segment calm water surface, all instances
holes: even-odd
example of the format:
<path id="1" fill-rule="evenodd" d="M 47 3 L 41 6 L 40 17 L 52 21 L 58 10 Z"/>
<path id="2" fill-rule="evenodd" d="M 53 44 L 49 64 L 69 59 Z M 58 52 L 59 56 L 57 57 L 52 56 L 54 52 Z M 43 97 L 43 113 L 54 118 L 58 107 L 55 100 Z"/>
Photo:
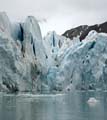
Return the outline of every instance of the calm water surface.
<path id="1" fill-rule="evenodd" d="M 77 92 L 73 93 L 69 93 L 68 95 L 44 95 L 39 96 L 29 95 L 12 95 L 0 94 L 0 120 L 107 120 L 107 94 L 106 92 L 100 93 L 102 92 Z M 91 105 L 87 104 L 87 100 L 91 97 L 94 97 L 100 101 L 95 105 Z"/>

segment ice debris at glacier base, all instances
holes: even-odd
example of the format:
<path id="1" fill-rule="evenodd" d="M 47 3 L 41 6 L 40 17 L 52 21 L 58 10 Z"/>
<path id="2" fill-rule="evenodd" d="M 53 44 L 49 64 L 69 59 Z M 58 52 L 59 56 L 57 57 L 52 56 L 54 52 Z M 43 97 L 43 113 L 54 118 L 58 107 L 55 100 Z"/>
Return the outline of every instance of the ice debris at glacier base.
<path id="1" fill-rule="evenodd" d="M 0 91 L 17 92 L 15 91 L 33 92 L 35 93 L 40 92 L 44 93 L 49 92 L 47 93 L 61 91 L 65 92 L 76 89 L 83 90 L 98 90 L 96 89 L 106 90 L 107 88 L 107 34 L 102 33 L 98 33 L 94 31 L 91 31 L 86 38 L 86 39 L 81 42 L 80 43 L 79 36 L 71 40 L 65 37 L 57 35 L 54 31 L 48 33 L 44 40 L 42 37 L 40 28 L 37 21 L 34 17 L 30 16 L 26 19 L 24 23 L 11 23 L 5 13 L 0 13 Z"/>

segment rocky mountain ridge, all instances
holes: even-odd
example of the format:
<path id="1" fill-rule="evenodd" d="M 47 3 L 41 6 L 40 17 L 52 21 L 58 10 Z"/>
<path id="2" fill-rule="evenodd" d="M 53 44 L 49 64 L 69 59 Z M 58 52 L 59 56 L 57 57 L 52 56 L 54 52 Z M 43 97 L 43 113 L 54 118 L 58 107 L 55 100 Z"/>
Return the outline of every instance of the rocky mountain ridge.
<path id="1" fill-rule="evenodd" d="M 90 31 L 94 30 L 99 33 L 104 32 L 102 33 L 107 33 L 107 22 L 103 22 L 105 23 L 92 25 L 90 26 L 86 25 L 82 25 L 78 27 L 70 29 L 71 30 L 67 30 L 64 34 L 61 34 L 66 37 L 71 39 L 71 40 L 75 37 L 79 36 L 80 41 L 82 41 L 84 38 L 85 40 L 85 38 L 88 34 Z"/>

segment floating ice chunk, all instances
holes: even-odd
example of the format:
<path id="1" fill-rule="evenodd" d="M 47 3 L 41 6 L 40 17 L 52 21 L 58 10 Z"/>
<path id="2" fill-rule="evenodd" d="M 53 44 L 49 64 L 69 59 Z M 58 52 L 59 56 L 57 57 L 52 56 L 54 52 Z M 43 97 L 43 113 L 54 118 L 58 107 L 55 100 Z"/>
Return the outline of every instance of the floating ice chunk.
<path id="1" fill-rule="evenodd" d="M 91 106 L 95 106 L 99 101 L 93 97 L 89 98 L 90 99 L 86 102 Z"/>

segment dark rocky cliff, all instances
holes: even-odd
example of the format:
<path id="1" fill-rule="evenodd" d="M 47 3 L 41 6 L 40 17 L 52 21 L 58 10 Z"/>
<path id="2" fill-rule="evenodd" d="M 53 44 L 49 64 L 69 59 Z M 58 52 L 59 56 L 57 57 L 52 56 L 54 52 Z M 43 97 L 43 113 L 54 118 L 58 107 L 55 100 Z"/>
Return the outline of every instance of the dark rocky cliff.
<path id="1" fill-rule="evenodd" d="M 61 34 L 66 37 L 71 39 L 71 40 L 75 37 L 79 36 L 81 42 L 84 38 L 85 40 L 85 38 L 91 30 L 94 30 L 99 33 L 104 32 L 102 33 L 107 33 L 107 22 L 105 22 L 101 24 L 97 24 L 90 26 L 86 25 L 82 25 L 78 27 L 70 29 L 71 30 L 67 30 L 64 34 Z"/>

